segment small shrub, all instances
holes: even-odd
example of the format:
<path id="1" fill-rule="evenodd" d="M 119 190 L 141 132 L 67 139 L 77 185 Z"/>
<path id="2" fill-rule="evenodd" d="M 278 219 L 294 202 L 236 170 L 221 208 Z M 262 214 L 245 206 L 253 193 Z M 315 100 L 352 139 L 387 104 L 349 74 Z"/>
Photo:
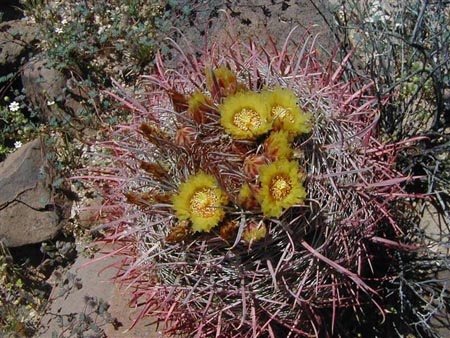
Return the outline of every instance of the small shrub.
<path id="1" fill-rule="evenodd" d="M 12 73 L 10 78 L 9 76 L 4 78 L 5 82 L 0 81 L 0 85 L 3 84 L 0 94 L 0 161 L 4 159 L 6 155 L 18 148 L 24 143 L 29 141 L 38 134 L 40 125 L 34 110 L 30 108 L 24 95 L 17 90 L 12 89 L 11 87 L 14 77 Z M 14 99 L 12 99 L 6 94 L 10 94 L 14 95 Z"/>
<path id="2" fill-rule="evenodd" d="M 450 32 L 449 27 L 450 9 L 447 2 L 409 1 L 384 1 L 364 2 L 349 0 L 342 2 L 334 8 L 338 24 L 336 32 L 344 44 L 354 48 L 355 56 L 363 61 L 353 69 L 365 72 L 375 82 L 378 95 L 386 95 L 386 104 L 380 107 L 380 129 L 385 133 L 384 139 L 401 140 L 408 137 L 416 137 L 421 140 L 416 149 L 399 152 L 397 166 L 404 174 L 421 175 L 427 179 L 408 185 L 407 190 L 427 194 L 427 200 L 423 200 L 418 209 L 422 219 L 411 220 L 410 226 L 411 232 L 423 248 L 430 250 L 421 250 L 418 254 L 402 256 L 402 272 L 392 285 L 392 292 L 399 296 L 402 311 L 411 313 L 411 321 L 423 330 L 425 337 L 438 335 L 433 326 L 436 322 L 433 317 L 440 317 L 438 326 L 449 328 L 448 310 L 442 305 L 449 300 L 445 278 L 440 277 L 447 272 L 450 264 L 448 253 L 448 238 L 450 233 L 449 202 L 449 131 L 449 61 Z M 406 301 L 414 293 L 416 302 Z M 431 222 L 431 226 L 425 227 L 426 222 Z"/>
<path id="3" fill-rule="evenodd" d="M 161 6 L 159 1 L 144 2 L 130 0 L 126 1 L 56 1 L 51 4 L 42 3 L 38 4 L 29 3 L 29 11 L 24 12 L 34 19 L 40 28 L 41 47 L 50 61 L 50 65 L 61 71 L 81 72 L 80 77 L 101 87 L 107 86 L 110 76 L 120 74 L 124 80 L 141 72 L 143 68 L 151 65 L 156 48 L 156 36 L 155 19 L 161 15 Z"/>
<path id="4" fill-rule="evenodd" d="M 31 106 L 26 96 L 22 96 L 21 104 L 29 106 L 27 110 L 23 109 L 26 119 L 18 124 L 7 115 L 7 122 L 5 139 L 0 141 L 4 153 L 13 149 L 12 145 L 16 141 L 25 141 L 25 138 L 8 139 L 10 133 L 29 133 L 27 128 L 34 122 L 33 135 L 42 134 L 52 137 L 55 133 L 68 134 L 84 141 L 85 129 L 99 127 L 100 121 L 115 123 L 122 117 L 120 111 L 111 109 L 109 100 L 101 95 L 100 91 L 110 86 L 110 77 L 115 77 L 132 88 L 138 82 L 139 76 L 144 70 L 149 71 L 153 66 L 153 58 L 157 48 L 157 30 L 155 21 L 161 14 L 162 7 L 159 1 L 142 2 L 133 0 L 125 1 L 64 1 L 22 0 L 24 17 L 37 27 L 37 42 L 33 47 L 33 53 L 47 61 L 46 66 L 62 72 L 68 78 L 67 85 L 58 97 L 48 98 L 49 102 L 55 107 L 55 111 L 64 110 L 60 115 L 55 114 L 45 126 L 40 126 L 32 113 L 36 108 Z M 81 105 L 75 112 L 70 104 L 66 105 L 72 99 Z"/>
<path id="5" fill-rule="evenodd" d="M 448 109 L 445 97 L 449 87 L 448 49 L 450 42 L 450 33 L 448 25 L 450 11 L 446 2 L 422 2 L 410 0 L 393 2 L 385 0 L 370 2 L 348 0 L 342 2 L 333 9 L 338 22 L 337 32 L 344 45 L 355 47 L 356 60 L 360 59 L 360 64 L 354 68 L 365 71 L 377 85 L 376 89 L 379 95 L 383 96 L 387 95 L 388 103 L 382 106 L 381 126 L 389 135 L 398 140 L 424 133 L 430 129 L 438 130 L 449 123 Z"/>

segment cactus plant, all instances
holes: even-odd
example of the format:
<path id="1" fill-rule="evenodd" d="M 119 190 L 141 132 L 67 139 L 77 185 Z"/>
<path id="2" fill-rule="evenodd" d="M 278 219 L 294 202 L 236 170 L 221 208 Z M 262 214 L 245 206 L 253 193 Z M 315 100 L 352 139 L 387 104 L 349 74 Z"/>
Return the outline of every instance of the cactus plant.
<path id="1" fill-rule="evenodd" d="M 395 274 L 396 251 L 411 248 L 401 242 L 406 239 L 400 213 L 392 210 L 409 196 L 400 185 L 410 179 L 396 171 L 396 152 L 409 143 L 385 144 L 377 136 L 378 101 L 370 92 L 372 84 L 344 77 L 345 60 L 324 65 L 319 62 L 316 49 L 306 38 L 298 45 L 287 39 L 281 50 L 270 40 L 264 48 L 251 41 L 246 44 L 233 37 L 223 44 L 213 44 L 201 50 L 175 45 L 180 57 L 176 69 L 167 68 L 159 57 L 155 73 L 145 77 L 145 92 L 140 98 L 132 96 L 116 83 L 117 91 L 108 93 L 130 110 L 130 120 L 111 129 L 107 140 L 96 144 L 103 148 L 101 166 L 87 169 L 81 176 L 97 184 L 104 197 L 103 213 L 110 220 L 102 227 L 106 233 L 103 241 L 114 244 L 119 262 L 116 280 L 128 286 L 136 304 L 145 304 L 137 321 L 150 314 L 167 324 L 166 334 L 180 333 L 198 337 L 321 337 L 357 334 L 342 323 L 345 318 L 364 326 L 366 317 L 382 319 L 386 316 L 386 293 L 383 287 Z"/>

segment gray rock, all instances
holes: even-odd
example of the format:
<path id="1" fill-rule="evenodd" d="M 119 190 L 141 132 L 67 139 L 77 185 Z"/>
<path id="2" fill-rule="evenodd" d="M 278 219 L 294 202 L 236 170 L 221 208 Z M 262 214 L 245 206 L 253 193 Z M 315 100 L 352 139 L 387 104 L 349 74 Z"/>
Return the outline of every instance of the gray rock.
<path id="1" fill-rule="evenodd" d="M 450 249 L 448 240 L 450 235 L 445 213 L 439 210 L 431 203 L 425 202 L 423 213 L 420 222 L 419 227 L 424 233 L 426 240 L 425 244 L 429 252 L 425 251 L 422 253 L 426 259 L 433 257 L 435 262 L 439 262 L 433 271 L 429 271 L 429 279 L 434 281 L 437 296 L 430 299 L 430 304 L 436 308 L 434 315 L 430 320 L 430 324 L 437 332 L 442 337 L 450 337 L 450 312 L 444 303 L 438 304 L 441 299 L 438 295 L 443 294 L 444 290 L 450 294 L 450 272 L 448 268 L 448 258 L 450 255 Z"/>
<path id="2" fill-rule="evenodd" d="M 40 118 L 42 122 L 48 123 L 53 117 L 62 124 L 71 123 L 73 127 L 77 127 L 77 123 L 75 117 L 78 110 L 82 108 L 80 101 L 85 100 L 85 95 L 80 88 L 77 87 L 76 82 L 69 79 L 61 72 L 53 68 L 49 67 L 46 59 L 38 57 L 28 62 L 24 67 L 21 78 L 23 87 L 28 99 L 32 102 L 35 107 L 38 107 L 41 114 Z"/>
<path id="3" fill-rule="evenodd" d="M 74 329 L 83 327 L 85 315 L 90 317 L 99 329 L 99 333 L 84 331 L 86 338 L 90 334 L 95 337 L 124 338 L 161 338 L 166 336 L 160 331 L 164 329 L 163 324 L 159 327 L 155 324 L 150 324 L 154 318 L 146 318 L 141 321 L 131 330 L 127 331 L 133 324 L 133 319 L 138 317 L 142 307 L 134 308 L 129 304 L 131 296 L 111 283 L 116 271 L 113 266 L 120 258 L 104 256 L 97 254 L 92 260 L 84 256 L 82 247 L 78 247 L 79 254 L 76 260 L 69 270 L 63 274 L 57 272 L 52 278 L 55 285 L 52 294 L 51 303 L 46 314 L 41 320 L 40 328 L 35 337 L 44 338 L 51 338 L 55 332 L 58 336 L 64 332 L 69 332 Z M 106 307 L 104 312 L 95 310 L 103 301 L 110 305 Z M 72 315 L 73 321 L 67 320 Z M 109 246 L 106 250 L 113 250 Z M 58 279 L 55 275 L 60 275 Z"/>
<path id="4" fill-rule="evenodd" d="M 426 243 L 428 248 L 432 252 L 442 256 L 443 257 L 448 257 L 450 254 L 450 248 L 448 245 L 448 239 L 450 235 L 449 230 L 445 221 L 445 214 L 437 209 L 433 204 L 427 202 L 423 211 L 422 216 L 420 220 L 419 228 L 423 231 L 426 237 L 427 241 Z"/>
<path id="5" fill-rule="evenodd" d="M 336 45 L 332 32 L 327 22 L 333 21 L 332 17 L 328 9 L 326 1 L 294 0 L 279 1 L 253 0 L 239 0 L 232 3 L 229 7 L 230 19 L 234 30 L 243 42 L 251 39 L 263 44 L 267 42 L 267 33 L 269 33 L 280 51 L 291 30 L 295 27 L 298 28 L 292 33 L 291 42 L 295 45 L 301 45 L 302 41 L 308 32 L 316 38 L 316 45 L 321 53 L 327 52 L 319 55 L 324 61 L 328 61 L 329 54 Z M 214 35 L 223 38 L 227 28 L 231 25 L 224 17 L 224 20 L 218 20 L 213 24 L 212 31 Z"/>
<path id="6" fill-rule="evenodd" d="M 0 22 L 0 76 L 3 76 L 13 72 L 17 71 L 21 63 L 21 58 L 26 55 L 27 50 L 36 37 L 36 27 L 23 20 L 10 20 L 12 21 Z"/>
<path id="7" fill-rule="evenodd" d="M 197 5 L 195 15 L 175 24 L 182 36 L 175 36 L 175 40 L 183 49 L 186 41 L 199 49 L 204 45 L 206 34 L 209 45 L 215 42 L 220 43 L 229 39 L 229 34 L 243 42 L 248 43 L 250 39 L 257 43 L 271 48 L 268 42 L 269 35 L 280 51 L 290 32 L 293 28 L 298 27 L 292 34 L 289 46 L 291 49 L 302 44 L 306 38 L 309 44 L 314 40 L 320 60 L 325 63 L 329 61 L 330 55 L 337 44 L 330 26 L 334 22 L 333 17 L 328 8 L 328 0 L 295 0 L 278 1 L 256 0 L 238 0 L 227 2 L 216 0 L 211 0 Z M 176 7 L 180 9 L 185 5 L 189 5 L 190 0 L 179 0 Z M 169 65 L 175 68 L 179 60 L 175 57 Z M 229 13 L 227 17 L 223 11 Z"/>
<path id="8" fill-rule="evenodd" d="M 60 72 L 52 68 L 46 66 L 47 61 L 42 59 L 37 58 L 30 61 L 24 66 L 21 78 L 23 87 L 28 98 L 36 108 L 37 106 L 41 114 L 40 119 L 44 122 L 49 122 L 53 115 L 61 113 L 56 105 L 57 98 L 62 96 L 66 83 L 65 76 Z"/>
<path id="9" fill-rule="evenodd" d="M 41 140 L 37 139 L 24 145 L 0 163 L 0 238 L 7 247 L 15 247 L 44 241 L 54 237 L 59 231 L 61 226 L 57 207 L 54 202 L 54 197 L 50 188 L 52 180 L 51 170 L 46 161 Z"/>

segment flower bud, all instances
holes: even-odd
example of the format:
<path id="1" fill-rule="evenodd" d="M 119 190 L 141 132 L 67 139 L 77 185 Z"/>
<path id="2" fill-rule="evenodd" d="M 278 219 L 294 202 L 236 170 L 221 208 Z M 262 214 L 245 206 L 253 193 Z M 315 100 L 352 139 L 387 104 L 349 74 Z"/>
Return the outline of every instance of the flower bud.
<path id="1" fill-rule="evenodd" d="M 179 129 L 178 129 L 176 133 L 175 139 L 175 143 L 180 146 L 188 147 L 194 144 L 196 139 L 196 130 L 192 127 L 183 127 Z"/>
<path id="2" fill-rule="evenodd" d="M 250 186 L 246 182 L 242 187 L 239 192 L 238 197 L 238 204 L 243 208 L 247 210 L 250 210 L 255 209 L 259 207 L 259 205 L 256 199 L 254 192 Z"/>
<path id="3" fill-rule="evenodd" d="M 189 98 L 188 103 L 188 113 L 191 117 L 197 124 L 201 124 L 205 123 L 208 119 L 208 114 L 211 114 L 214 110 L 213 104 L 210 98 L 200 92 L 196 92 Z"/>
<path id="4" fill-rule="evenodd" d="M 206 72 L 206 80 L 207 88 L 210 92 L 213 98 L 218 98 L 233 95 L 236 93 L 238 86 L 237 78 L 235 74 L 229 69 L 225 66 L 221 66 L 215 70 L 207 69 Z"/>
<path id="5" fill-rule="evenodd" d="M 250 179 L 255 179 L 259 172 L 259 167 L 266 164 L 267 162 L 266 157 L 262 155 L 257 155 L 253 154 L 246 157 L 243 164 L 243 170 L 246 176 Z"/>
<path id="6" fill-rule="evenodd" d="M 267 228 L 263 221 L 261 221 L 257 223 L 254 221 L 249 221 L 251 222 L 247 223 L 245 228 L 242 234 L 242 238 L 246 243 L 250 244 L 261 240 L 264 239 L 267 233 Z"/>

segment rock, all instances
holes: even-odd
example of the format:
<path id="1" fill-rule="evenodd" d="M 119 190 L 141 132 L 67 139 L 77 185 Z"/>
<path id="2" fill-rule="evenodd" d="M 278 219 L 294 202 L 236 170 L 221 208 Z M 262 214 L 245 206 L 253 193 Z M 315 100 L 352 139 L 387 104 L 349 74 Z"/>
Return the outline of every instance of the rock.
<path id="1" fill-rule="evenodd" d="M 186 19 L 172 23 L 182 32 L 182 36 L 175 36 L 175 40 L 183 47 L 184 39 L 196 47 L 204 46 L 206 34 L 208 44 L 219 43 L 228 38 L 229 33 L 241 41 L 246 42 L 250 39 L 258 43 L 269 46 L 267 42 L 269 34 L 280 51 L 291 30 L 297 26 L 291 37 L 290 47 L 300 46 L 304 38 L 309 37 L 309 44 L 314 39 L 319 52 L 320 59 L 324 62 L 328 62 L 330 53 L 337 45 L 332 31 L 329 25 L 334 21 L 331 13 L 327 7 L 328 1 L 293 0 L 279 1 L 255 0 L 238 0 L 230 2 L 213 0 L 196 5 L 195 11 Z M 189 7 L 189 0 L 182 0 L 177 2 L 177 9 L 181 10 L 185 6 Z M 170 65 L 175 67 L 179 61 L 175 58 Z M 227 12 L 228 16 L 224 15 L 223 11 Z M 308 31 L 313 37 L 308 36 Z"/>
<path id="2" fill-rule="evenodd" d="M 30 61 L 24 66 L 22 74 L 22 84 L 28 99 L 32 102 L 35 107 L 39 107 L 41 114 L 40 118 L 42 122 L 49 122 L 53 114 L 53 108 L 57 108 L 56 103 L 58 97 L 62 96 L 66 83 L 65 76 L 60 72 L 52 68 L 46 66 L 47 60 L 37 58 Z"/>
<path id="3" fill-rule="evenodd" d="M 330 53 L 336 45 L 332 32 L 326 21 L 333 21 L 331 15 L 325 5 L 322 1 L 298 0 L 290 0 L 271 2 L 263 0 L 256 0 L 242 1 L 235 2 L 228 7 L 233 28 L 243 42 L 250 39 L 264 43 L 267 41 L 266 32 L 270 34 L 277 46 L 280 50 L 291 30 L 297 26 L 296 30 L 292 33 L 292 41 L 296 47 L 301 42 L 306 32 L 317 38 L 316 41 L 317 46 Z M 229 24 L 226 20 L 217 20 L 215 27 L 213 25 L 213 31 L 214 35 L 221 37 Z M 326 53 L 323 57 L 324 61 L 328 61 L 329 56 Z"/>
<path id="4" fill-rule="evenodd" d="M 32 102 L 34 106 L 39 108 L 41 114 L 39 118 L 42 122 L 47 123 L 54 118 L 62 124 L 70 123 L 73 127 L 77 127 L 76 112 L 83 107 L 80 102 L 86 98 L 86 94 L 76 85 L 76 81 L 69 79 L 61 72 L 48 66 L 48 61 L 44 58 L 36 57 L 24 66 L 22 74 L 22 84 L 28 99 Z"/>
<path id="5" fill-rule="evenodd" d="M 72 218 L 75 219 L 77 224 L 86 229 L 91 229 L 97 226 L 102 225 L 102 217 L 100 216 L 102 208 L 104 201 L 102 197 L 98 197 L 90 198 L 82 197 L 80 201 L 74 205 Z"/>
<path id="6" fill-rule="evenodd" d="M 430 304 L 436 307 L 433 317 L 430 320 L 430 325 L 436 330 L 440 337 L 450 337 L 450 310 L 442 303 L 438 303 L 442 300 L 439 296 L 440 293 L 442 296 L 444 291 L 450 294 L 450 272 L 448 269 L 448 264 L 443 263 L 448 260 L 450 254 L 449 239 L 449 231 L 447 223 L 444 219 L 445 215 L 442 211 L 438 210 L 432 203 L 426 202 L 420 222 L 419 227 L 424 233 L 426 240 L 425 244 L 429 252 L 429 257 L 425 254 L 425 259 L 432 257 L 436 260 L 438 256 L 440 259 L 436 265 L 434 271 L 430 271 L 428 278 L 434 282 L 434 287 L 437 295 L 435 299 L 430 299 Z"/>
<path id="7" fill-rule="evenodd" d="M 10 73 L 16 72 L 19 68 L 22 62 L 21 58 L 25 57 L 30 45 L 36 39 L 36 30 L 35 26 L 23 20 L 10 20 L 12 21 L 0 22 L 0 76 L 4 76 Z"/>
<path id="8" fill-rule="evenodd" d="M 52 175 L 45 157 L 41 140 L 37 139 L 24 145 L 6 158 L 6 160 L 0 163 L 0 238 L 7 247 L 15 247 L 44 241 L 54 237 L 60 230 L 59 208 L 54 202 L 54 197 L 51 189 Z"/>
<path id="9" fill-rule="evenodd" d="M 423 231 L 427 240 L 426 244 L 428 249 L 437 254 L 442 255 L 442 257 L 448 257 L 450 254 L 450 248 L 448 244 L 449 230 L 446 225 L 445 221 L 443 219 L 445 216 L 442 211 L 440 211 L 431 203 L 426 202 L 424 210 L 420 220 L 419 228 Z"/>
<path id="10" fill-rule="evenodd" d="M 59 278 L 52 292 L 53 298 L 46 315 L 42 318 L 40 328 L 36 336 L 40 338 L 51 338 L 54 332 L 58 336 L 64 332 L 68 333 L 84 327 L 86 316 L 90 317 L 100 331 L 85 332 L 84 337 L 90 336 L 116 338 L 161 338 L 165 336 L 158 329 L 156 325 L 151 325 L 152 320 L 147 318 L 140 321 L 132 330 L 128 331 L 134 320 L 139 314 L 139 309 L 132 309 L 129 305 L 130 297 L 125 295 L 119 288 L 111 283 L 116 268 L 111 267 L 119 259 L 115 257 L 105 257 L 100 254 L 95 255 L 93 261 L 82 254 L 83 248 L 78 247 L 79 255 L 75 262 L 67 272 Z M 98 311 L 98 306 L 102 306 L 108 304 L 102 309 L 105 311 Z M 72 323 L 67 319 L 73 318 Z"/>

